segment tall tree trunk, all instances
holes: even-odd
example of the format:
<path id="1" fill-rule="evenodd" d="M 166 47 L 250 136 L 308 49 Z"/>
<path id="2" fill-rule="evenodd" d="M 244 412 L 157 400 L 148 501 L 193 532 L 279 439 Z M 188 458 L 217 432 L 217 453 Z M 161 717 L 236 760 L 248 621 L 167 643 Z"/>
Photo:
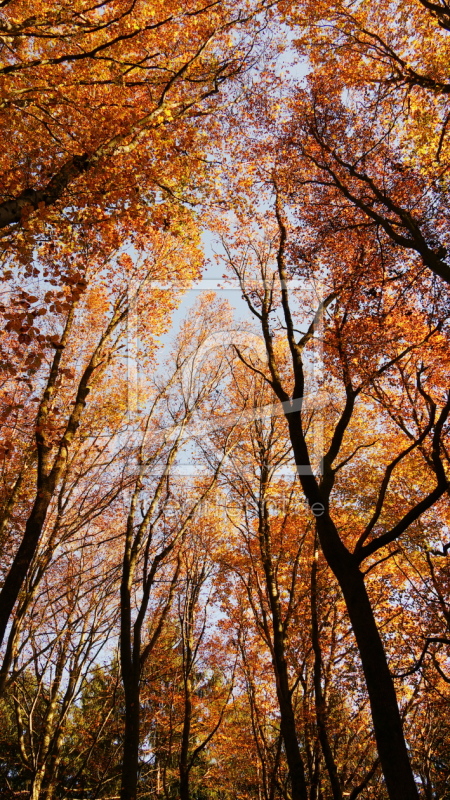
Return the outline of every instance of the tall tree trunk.
<path id="1" fill-rule="evenodd" d="M 138 780 L 140 725 L 140 643 L 136 649 L 136 642 L 132 641 L 130 577 L 129 560 L 126 552 L 124 560 L 124 569 L 121 588 L 121 634 L 120 649 L 121 669 L 125 703 L 125 721 L 120 800 L 136 800 Z"/>
<path id="2" fill-rule="evenodd" d="M 123 676 L 123 681 L 125 693 L 125 724 L 123 754 L 121 790 L 121 800 L 136 800 L 138 781 L 139 757 L 140 723 L 140 712 L 139 681 L 134 674 L 134 669 L 132 669 L 131 675 Z"/>
<path id="3" fill-rule="evenodd" d="M 280 727 L 285 749 L 291 781 L 291 792 L 292 800 L 307 800 L 307 793 L 303 761 L 301 757 L 296 730 L 295 719 L 287 679 L 287 669 L 285 660 L 284 665 L 277 659 L 276 669 L 277 673 L 277 693 L 281 719 Z"/>
<path id="4" fill-rule="evenodd" d="M 180 800 L 190 800 L 190 788 L 189 784 L 190 772 L 193 763 L 189 756 L 190 737 L 193 711 L 192 701 L 193 689 L 193 673 L 195 657 L 194 628 L 197 604 L 205 573 L 204 565 L 199 576 L 194 570 L 187 580 L 183 614 L 180 618 L 182 632 L 183 654 L 183 675 L 184 709 L 183 727 L 179 763 L 179 782 Z"/>
<path id="5" fill-rule="evenodd" d="M 273 646 L 273 664 L 276 681 L 277 695 L 280 714 L 280 727 L 285 749 L 291 781 L 292 795 L 292 800 L 307 800 L 307 793 L 304 766 L 300 751 L 297 734 L 285 652 L 285 638 L 278 590 L 272 563 L 270 524 L 266 502 L 264 498 L 260 508 L 259 529 L 260 547 L 272 620 Z M 264 486 L 266 480 L 263 468 L 262 481 Z"/>
<path id="6" fill-rule="evenodd" d="M 35 774 L 33 778 L 30 790 L 29 796 L 30 800 L 40 800 L 41 787 L 44 775 L 45 768 L 41 767 Z"/>
<path id="7" fill-rule="evenodd" d="M 2 643 L 10 617 L 23 584 L 40 539 L 48 508 L 53 495 L 53 485 L 49 490 L 45 484 L 37 487 L 38 493 L 25 527 L 24 535 L 13 562 L 6 576 L 0 595 L 0 644 Z"/>
<path id="8" fill-rule="evenodd" d="M 189 673 L 185 680 L 184 691 L 184 715 L 182 737 L 179 765 L 180 795 L 180 800 L 190 800 L 189 779 L 189 769 L 188 758 L 190 734 L 192 715 L 192 680 Z"/>
<path id="9" fill-rule="evenodd" d="M 326 722 L 326 706 L 325 699 L 322 689 L 322 656 L 319 635 L 319 623 L 317 603 L 317 580 L 318 558 L 318 541 L 316 532 L 314 544 L 314 555 L 311 573 L 311 620 L 312 642 L 314 653 L 314 683 L 316 715 L 320 743 L 331 785 L 334 800 L 343 800 L 337 769 L 329 741 Z"/>
<path id="10" fill-rule="evenodd" d="M 390 800 L 418 800 L 419 796 L 414 779 L 406 745 L 393 681 L 389 669 L 386 656 L 362 575 L 358 567 L 345 570 L 345 575 L 341 576 L 340 582 L 353 630 L 359 650 L 370 702 L 373 723 L 379 756 Z"/>
<path id="11" fill-rule="evenodd" d="M 420 800 L 414 779 L 406 745 L 394 686 L 383 645 L 357 559 L 347 550 L 329 513 L 325 496 L 321 491 L 314 476 L 305 469 L 299 477 L 303 490 L 311 508 L 316 514 L 318 536 L 323 553 L 341 588 L 359 651 L 369 697 L 376 741 L 381 764 L 390 800 Z M 295 412 L 287 415 L 291 440 L 297 465 L 309 465 L 309 455 L 302 431 L 300 414 Z"/>

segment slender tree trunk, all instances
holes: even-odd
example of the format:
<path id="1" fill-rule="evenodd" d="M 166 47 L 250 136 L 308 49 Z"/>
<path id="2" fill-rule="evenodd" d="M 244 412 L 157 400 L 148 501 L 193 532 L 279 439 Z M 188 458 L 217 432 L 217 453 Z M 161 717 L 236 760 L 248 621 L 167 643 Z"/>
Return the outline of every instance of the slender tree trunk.
<path id="1" fill-rule="evenodd" d="M 125 709 L 125 723 L 120 800 L 136 800 L 138 780 L 140 725 L 140 646 L 136 649 L 136 642 L 132 642 L 131 619 L 131 594 L 129 586 L 129 577 L 128 560 L 125 555 L 124 571 L 121 588 L 121 637 L 120 648 L 122 680 L 124 689 Z"/>
<path id="2" fill-rule="evenodd" d="M 179 782 L 180 800 L 190 800 L 190 788 L 189 783 L 191 763 L 189 761 L 189 749 L 193 710 L 192 703 L 193 685 L 192 674 L 195 656 L 194 631 L 196 608 L 202 583 L 202 579 L 194 572 L 191 581 L 190 577 L 186 587 L 186 594 L 183 615 L 181 619 L 183 646 L 183 679 L 184 701 L 184 715 L 179 764 Z"/>
<path id="3" fill-rule="evenodd" d="M 185 696 L 184 701 L 184 715 L 182 737 L 179 766 L 180 792 L 180 800 L 189 800 L 190 796 L 189 783 L 189 769 L 188 758 L 190 733 L 192 718 L 192 681 L 189 674 L 185 681 L 184 692 Z"/>
<path id="4" fill-rule="evenodd" d="M 158 797 L 161 793 L 161 770 L 159 757 L 157 761 L 156 774 L 156 794 Z"/>
<path id="5" fill-rule="evenodd" d="M 341 788 L 336 765 L 329 741 L 326 722 L 326 705 L 322 687 L 322 656 L 319 635 L 319 624 L 317 604 L 317 579 L 318 557 L 318 541 L 316 533 L 314 544 L 314 556 L 311 573 L 311 619 L 312 641 L 314 653 L 314 681 L 316 716 L 320 743 L 329 777 L 334 800 L 343 800 Z"/>
<path id="6" fill-rule="evenodd" d="M 270 524 L 266 503 L 263 499 L 260 515 L 259 525 L 260 529 L 260 545 L 267 590 L 271 610 L 273 637 L 273 663 L 276 680 L 277 694 L 280 713 L 280 727 L 285 749 L 291 781 L 292 793 L 292 800 L 307 800 L 307 792 L 304 767 L 298 742 L 296 727 L 285 652 L 285 637 L 278 591 L 272 563 L 271 548 Z"/>
<path id="7" fill-rule="evenodd" d="M 283 664 L 278 662 L 276 666 L 278 683 L 277 692 L 281 719 L 280 728 L 284 743 L 291 781 L 292 789 L 291 794 L 293 800 L 307 800 L 307 793 L 303 762 L 301 756 L 297 737 L 294 713 L 288 685 L 287 684 L 287 673 L 286 662 Z"/>

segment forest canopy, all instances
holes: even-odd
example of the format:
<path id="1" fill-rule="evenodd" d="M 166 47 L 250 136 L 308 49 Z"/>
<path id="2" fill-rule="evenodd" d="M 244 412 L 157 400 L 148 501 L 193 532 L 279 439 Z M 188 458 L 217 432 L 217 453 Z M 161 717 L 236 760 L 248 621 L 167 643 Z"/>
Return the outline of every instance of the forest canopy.
<path id="1" fill-rule="evenodd" d="M 9 800 L 450 800 L 450 214 L 450 5 L 443 0 L 378 3 L 373 0 L 98 0 L 0 0 L 0 272 L 0 794 Z"/>

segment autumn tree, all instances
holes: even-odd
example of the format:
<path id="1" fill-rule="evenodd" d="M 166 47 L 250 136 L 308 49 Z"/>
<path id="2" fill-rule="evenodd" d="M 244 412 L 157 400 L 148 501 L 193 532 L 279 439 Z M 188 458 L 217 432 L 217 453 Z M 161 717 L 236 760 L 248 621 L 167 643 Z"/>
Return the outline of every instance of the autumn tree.
<path id="1" fill-rule="evenodd" d="M 261 245 L 260 251 L 242 238 L 237 239 L 236 250 L 227 249 L 226 258 L 238 279 L 249 308 L 260 325 L 265 344 L 267 363 L 241 352 L 241 359 L 249 368 L 265 376 L 282 406 L 285 415 L 301 485 L 308 503 L 316 517 L 321 548 L 342 590 L 360 654 L 371 705 L 374 728 L 381 763 L 390 797 L 416 797 L 417 793 L 402 730 L 393 681 L 365 582 L 367 567 L 362 572 L 360 565 L 387 547 L 395 542 L 445 494 L 447 487 L 445 447 L 446 422 L 450 407 L 437 365 L 434 375 L 435 386 L 424 385 L 424 368 L 431 369 L 430 349 L 433 338 L 445 350 L 445 338 L 440 333 L 440 326 L 428 327 L 426 317 L 400 346 L 398 334 L 391 335 L 400 322 L 394 311 L 383 316 L 383 336 L 374 316 L 377 344 L 371 335 L 372 325 L 358 328 L 363 303 L 355 303 L 358 287 L 330 285 L 315 317 L 300 334 L 302 308 L 297 310 L 290 293 L 289 279 L 292 274 L 288 251 L 289 226 L 285 218 L 280 193 L 276 190 L 274 245 Z M 339 474 L 354 459 L 360 448 L 372 446 L 365 440 L 357 440 L 349 434 L 364 397 L 383 394 L 383 407 L 390 405 L 398 439 L 378 462 L 381 468 L 379 477 L 375 480 L 367 514 L 355 526 L 354 538 L 341 535 L 334 506 L 339 488 Z M 315 388 L 305 371 L 305 349 L 313 337 L 318 317 L 328 308 L 332 309 L 325 339 L 326 356 L 331 374 L 340 386 L 335 420 L 323 442 L 323 473 L 318 478 L 312 467 L 313 451 L 303 404 L 300 399 Z M 420 474 L 426 469 L 428 477 L 421 490 L 409 498 L 406 511 L 392 506 L 396 473 L 417 458 L 423 459 Z M 382 383 L 397 371 L 406 383 L 405 390 L 393 393 Z M 289 370 L 279 348 L 284 345 L 291 363 Z M 283 327 L 276 324 L 274 315 L 280 309 L 283 316 Z M 386 426 L 387 418 L 383 414 L 376 426 Z M 370 340 L 370 349 L 363 350 L 367 336 Z M 356 360 L 351 351 L 357 346 Z"/>
<path id="2" fill-rule="evenodd" d="M 387 6 L 366 1 L 354 8 L 344 3 L 325 2 L 314 6 L 307 2 L 286 13 L 293 28 L 298 56 L 307 59 L 310 69 L 305 87 L 294 91 L 290 101 L 291 119 L 285 129 L 285 153 L 280 160 L 293 158 L 300 171 L 292 176 L 291 188 L 303 186 L 328 208 L 329 219 L 324 228 L 363 228 L 371 232 L 374 244 L 387 261 L 394 260 L 396 272 L 416 281 L 429 270 L 448 284 L 450 277 L 448 259 L 448 84 L 445 65 L 448 59 L 448 9 L 445 3 L 412 2 Z"/>
<path id="3" fill-rule="evenodd" d="M 53 798 L 58 783 L 64 744 L 74 704 L 82 691 L 86 678 L 111 634 L 116 622 L 114 608 L 110 605 L 111 585 L 110 565 L 104 559 L 102 567 L 88 563 L 96 559 L 96 549 L 80 544 L 78 552 L 69 546 L 61 549 L 58 557 L 47 573 L 28 615 L 28 628 L 21 633 L 20 642 L 12 666 L 12 678 L 9 683 L 8 695 L 13 697 L 17 735 L 22 765 L 25 770 L 30 788 L 30 798 Z"/>
<path id="4" fill-rule="evenodd" d="M 4 451 L 5 478 L 7 497 L 3 518 L 4 525 L 9 525 L 10 537 L 5 543 L 9 561 L 0 596 L 2 637 L 42 535 L 47 513 L 59 489 L 80 440 L 97 439 L 96 447 L 102 447 L 102 436 L 111 439 L 111 426 L 120 427 L 127 418 L 129 401 L 127 372 L 123 372 L 122 346 L 126 337 L 138 339 L 146 352 L 140 355 L 142 365 L 151 361 L 155 348 L 155 337 L 167 323 L 165 312 L 173 307 L 178 295 L 177 288 L 170 299 L 168 291 L 154 286 L 152 280 L 165 274 L 160 267 L 165 258 L 172 257 L 172 268 L 185 270 L 185 277 L 195 268 L 196 250 L 191 245 L 188 253 L 183 241 L 169 234 L 153 235 L 154 250 L 134 267 L 129 257 L 113 252 L 106 264 L 93 246 L 89 287 L 80 295 L 71 293 L 54 310 L 56 320 L 43 318 L 42 327 L 49 340 L 48 354 L 30 378 L 19 381 L 19 386 L 25 385 L 26 404 L 11 399 L 16 391 L 17 375 L 6 376 L 4 405 L 10 404 L 3 428 L 4 441 L 10 442 L 15 427 L 19 426 L 20 438 Z M 147 303 L 153 317 L 129 330 L 129 310 L 139 301 Z M 89 415 L 87 400 L 97 390 L 99 398 L 105 389 L 107 400 L 99 404 L 94 428 L 94 416 Z M 9 521 L 16 508 L 21 508 L 21 516 L 11 525 Z M 115 272 L 115 280 L 108 286 L 103 282 L 109 270 L 110 278 Z M 121 375 L 113 390 L 114 370 Z M 23 440 L 25 445 L 25 462 L 20 455 Z"/>
<path id="5" fill-rule="evenodd" d="M 448 305 L 449 9 L 446 2 L 343 3 L 337 0 L 281 2 L 219 0 L 214 3 L 105 0 L 99 4 L 41 1 L 31 13 L 22 0 L 0 2 L 0 129 L 2 133 L 0 396 L 1 699 L 0 778 L 5 796 L 49 800 L 71 796 L 221 800 L 407 799 L 447 797 L 450 610 L 448 519 L 449 398 Z M 183 292 L 198 277 L 210 254 L 211 233 L 218 238 L 218 256 L 241 293 L 248 317 L 234 322 L 226 305 L 207 293 L 184 322 L 173 345 L 164 338 Z M 201 230 L 208 228 L 208 254 L 202 245 Z"/>
<path id="6" fill-rule="evenodd" d="M 182 327 L 172 357 L 173 371 L 160 385 L 156 384 L 149 412 L 143 419 L 134 484 L 131 488 L 125 529 L 120 598 L 120 658 L 125 697 L 125 730 L 121 797 L 125 800 L 135 800 L 138 780 L 140 689 L 142 671 L 156 644 L 171 606 L 180 571 L 180 551 L 202 503 L 214 487 L 223 459 L 223 454 L 213 467 L 189 487 L 179 483 L 172 475 L 177 457 L 195 430 L 196 416 L 207 408 L 214 414 L 216 390 L 226 376 L 228 362 L 222 348 L 209 348 L 209 340 L 218 324 L 222 322 L 228 310 L 223 304 L 214 304 L 212 296 L 206 295 Z M 146 622 L 150 610 L 150 621 Z"/>
<path id="7" fill-rule="evenodd" d="M 2 135 L 8 144 L 4 166 L 5 181 L 0 225 L 7 230 L 40 211 L 48 222 L 65 208 L 75 224 L 92 223 L 92 207 L 98 208 L 97 222 L 128 237 L 139 234 L 159 191 L 178 194 L 196 170 L 196 158 L 203 155 L 200 140 L 196 138 L 199 123 L 222 101 L 221 90 L 246 69 L 258 29 L 264 22 L 265 4 L 199 3 L 166 5 L 108 0 L 98 5 L 82 2 L 75 7 L 66 3 L 42 3 L 32 16 L 20 2 L 9 2 L 2 8 Z M 154 208 L 157 218 L 162 209 Z"/>
<path id="8" fill-rule="evenodd" d="M 205 518 L 201 523 L 203 531 L 199 534 L 191 536 L 189 543 L 190 551 L 184 558 L 183 583 L 178 599 L 178 618 L 181 635 L 183 712 L 179 760 L 179 791 L 181 800 L 189 800 L 192 796 L 192 774 L 199 761 L 207 755 L 212 741 L 221 727 L 233 689 L 235 665 L 231 665 L 231 676 L 227 674 L 227 666 L 219 641 L 208 634 L 214 585 L 218 583 L 218 576 L 212 559 L 214 544 L 213 523 L 208 526 Z M 207 702 L 208 714 L 202 713 L 201 706 L 205 704 L 205 698 Z"/>
<path id="9" fill-rule="evenodd" d="M 233 394 L 235 408 L 245 399 L 252 409 L 252 418 L 240 431 L 239 442 L 224 469 L 223 478 L 228 481 L 229 537 L 229 548 L 222 558 L 230 577 L 223 591 L 224 605 L 235 626 L 261 766 L 264 790 L 270 797 L 284 782 L 283 771 L 287 770 L 294 795 L 301 792 L 296 772 L 299 764 L 303 772 L 304 790 L 312 797 L 319 796 L 326 786 L 334 798 L 341 798 L 346 790 L 355 798 L 368 787 L 377 769 L 378 763 L 370 737 L 357 735 L 346 737 L 346 731 L 356 726 L 364 730 L 369 725 L 364 697 L 353 692 L 351 709 L 344 703 L 349 690 L 343 675 L 356 669 L 355 654 L 347 645 L 349 630 L 336 585 L 331 585 L 323 560 L 319 560 L 315 531 L 297 480 L 290 445 L 281 410 L 270 403 L 271 392 L 261 375 L 252 375 L 241 362 L 236 369 L 236 383 Z M 313 425 L 314 409 L 309 409 L 309 428 Z M 337 660 L 341 664 L 340 675 L 333 669 Z"/>

